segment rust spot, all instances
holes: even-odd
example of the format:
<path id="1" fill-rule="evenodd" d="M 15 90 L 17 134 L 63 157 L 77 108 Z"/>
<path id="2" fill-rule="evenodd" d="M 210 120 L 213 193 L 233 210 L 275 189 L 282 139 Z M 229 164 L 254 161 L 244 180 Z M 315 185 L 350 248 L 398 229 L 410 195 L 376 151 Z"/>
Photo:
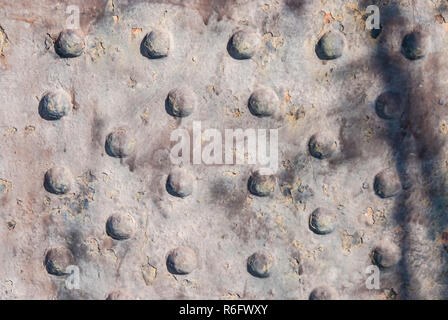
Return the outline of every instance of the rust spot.
<path id="1" fill-rule="evenodd" d="M 138 33 L 142 32 L 142 28 L 132 28 L 131 31 L 132 34 L 135 35 L 140 34 Z"/>
<path id="2" fill-rule="evenodd" d="M 333 17 L 331 12 L 327 13 L 325 11 L 321 11 L 324 13 L 324 21 L 323 19 L 324 24 L 330 24 L 334 22 L 335 20 L 335 18 Z"/>

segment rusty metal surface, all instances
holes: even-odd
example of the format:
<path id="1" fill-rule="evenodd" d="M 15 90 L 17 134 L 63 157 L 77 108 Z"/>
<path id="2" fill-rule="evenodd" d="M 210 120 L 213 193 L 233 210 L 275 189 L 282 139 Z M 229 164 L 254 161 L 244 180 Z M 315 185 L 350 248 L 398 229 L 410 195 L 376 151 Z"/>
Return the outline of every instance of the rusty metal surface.
<path id="1" fill-rule="evenodd" d="M 335 299 L 443 299 L 447 297 L 447 200 L 446 189 L 447 91 L 447 2 L 436 0 L 382 1 L 378 0 L 148 1 L 115 0 L 93 1 L 0 1 L 0 243 L 0 298 L 7 299 L 304 299 L 320 297 Z M 170 133 L 178 127 L 191 132 L 195 121 L 200 121 L 202 129 L 262 128 L 278 130 L 279 168 L 273 178 L 251 193 L 249 180 L 257 168 L 252 165 L 189 165 L 182 174 L 170 160 Z M 67 22 L 66 6 L 79 5 L 81 47 L 70 47 L 72 58 L 62 57 L 57 46 L 66 46 L 72 36 L 58 40 Z M 165 106 L 169 91 L 189 86 L 196 106 L 194 111 Z M 278 110 L 248 108 L 248 99 L 259 88 L 278 104 Z M 381 12 L 381 33 L 365 30 L 366 6 L 376 4 Z M 62 268 L 66 265 L 76 265 L 80 271 L 80 289 L 67 289 Z M 366 268 L 374 263 L 381 268 L 380 289 L 366 289 Z M 338 35 L 329 54 L 336 59 L 325 60 L 316 46 L 325 34 Z M 143 45 L 146 34 L 156 29 L 170 39 Z M 61 92 L 67 95 L 55 96 L 44 104 L 41 99 L 47 92 Z M 234 48 L 229 48 L 229 39 L 241 29 L 249 34 L 234 38 Z M 267 112 L 270 116 L 256 117 L 256 112 Z M 416 40 L 420 51 L 409 48 Z M 147 58 L 156 51 L 159 59 Z"/>

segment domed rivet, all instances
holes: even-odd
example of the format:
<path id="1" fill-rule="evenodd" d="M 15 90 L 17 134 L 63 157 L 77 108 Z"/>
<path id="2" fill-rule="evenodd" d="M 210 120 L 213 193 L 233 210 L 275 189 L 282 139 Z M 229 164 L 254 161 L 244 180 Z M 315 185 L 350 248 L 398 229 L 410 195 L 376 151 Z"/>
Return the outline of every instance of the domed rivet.
<path id="1" fill-rule="evenodd" d="M 194 177 L 190 171 L 184 168 L 174 168 L 168 176 L 166 184 L 166 189 L 168 193 L 176 197 L 185 198 L 192 194 L 193 190 Z"/>
<path id="2" fill-rule="evenodd" d="M 333 60 L 341 57 L 343 53 L 345 45 L 344 37 L 341 33 L 334 31 L 329 31 L 323 35 L 318 42 L 316 46 L 315 51 L 319 59 L 324 60 Z"/>
<path id="3" fill-rule="evenodd" d="M 328 234 L 334 231 L 335 223 L 337 219 L 337 214 L 329 209 L 323 208 L 318 208 L 312 212 L 309 218 L 309 226 L 312 231 L 317 234 L 323 235 Z"/>
<path id="4" fill-rule="evenodd" d="M 170 251 L 167 257 L 167 268 L 170 273 L 174 274 L 183 275 L 191 273 L 197 266 L 197 259 L 196 254 L 191 248 L 187 247 L 179 247 Z"/>
<path id="5" fill-rule="evenodd" d="M 67 115 L 73 107 L 72 102 L 71 96 L 66 92 L 61 90 L 46 92 L 40 101 L 38 110 L 41 117 L 46 120 L 58 120 Z"/>
<path id="6" fill-rule="evenodd" d="M 148 58 L 153 59 L 157 59 L 167 57 L 169 53 L 171 44 L 170 35 L 167 31 L 159 29 L 155 29 L 148 33 L 144 38 L 141 44 L 141 53 Z"/>
<path id="7" fill-rule="evenodd" d="M 401 52 L 407 59 L 412 60 L 418 60 L 424 58 L 426 54 L 428 43 L 428 37 L 425 32 L 420 31 L 416 31 L 406 35 L 403 39 Z"/>
<path id="8" fill-rule="evenodd" d="M 263 197 L 268 196 L 273 193 L 274 189 L 275 189 L 276 179 L 274 175 L 262 175 L 259 171 L 255 171 L 250 177 L 248 181 L 248 189 L 250 193 L 256 196 Z"/>
<path id="9" fill-rule="evenodd" d="M 248 59 L 254 56 L 254 55 L 259 48 L 261 41 L 258 35 L 254 32 L 241 30 L 233 34 L 228 43 L 227 48 L 229 54 L 235 59 L 241 60 Z"/>
<path id="10" fill-rule="evenodd" d="M 84 51 L 85 45 L 84 38 L 83 34 L 79 31 L 69 30 L 63 30 L 59 35 L 54 45 L 55 50 L 58 55 L 63 58 L 72 58 L 80 56 Z"/>
<path id="11" fill-rule="evenodd" d="M 374 183 L 374 188 L 375 192 L 379 197 L 383 198 L 387 198 L 392 197 L 398 194 L 402 188 L 401 184 L 400 179 L 396 170 L 392 168 L 389 168 L 382 171 L 375 176 Z"/>
<path id="12" fill-rule="evenodd" d="M 274 259 L 272 255 L 264 251 L 260 251 L 251 255 L 247 260 L 247 269 L 249 273 L 255 277 L 261 278 L 265 278 L 269 277 L 271 272 L 271 268 L 274 262 Z"/>

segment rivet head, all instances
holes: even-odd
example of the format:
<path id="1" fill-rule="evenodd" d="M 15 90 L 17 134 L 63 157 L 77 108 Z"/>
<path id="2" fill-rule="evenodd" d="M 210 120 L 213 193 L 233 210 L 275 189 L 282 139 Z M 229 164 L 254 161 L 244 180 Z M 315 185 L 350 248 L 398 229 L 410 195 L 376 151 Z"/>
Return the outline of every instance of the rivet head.
<path id="1" fill-rule="evenodd" d="M 170 49 L 171 42 L 170 35 L 167 31 L 159 29 L 154 29 L 145 36 L 142 42 L 141 47 L 142 54 L 148 58 L 153 59 L 157 59 L 167 57 L 169 53 Z"/>
<path id="2" fill-rule="evenodd" d="M 166 184 L 166 189 L 169 194 L 176 197 L 185 198 L 192 194 L 193 190 L 194 177 L 190 171 L 184 168 L 174 168 L 168 176 Z"/>
<path id="3" fill-rule="evenodd" d="M 84 37 L 80 31 L 68 30 L 63 30 L 59 35 L 54 45 L 55 50 L 58 55 L 63 58 L 74 58 L 80 56 L 84 52 L 85 46 Z"/>
<path id="4" fill-rule="evenodd" d="M 318 208 L 312 212 L 309 218 L 309 226 L 312 231 L 317 234 L 321 235 L 325 235 L 330 233 L 334 231 L 335 227 L 335 223 L 337 219 L 336 213 L 328 209 L 324 208 Z"/>
<path id="5" fill-rule="evenodd" d="M 275 92 L 269 88 L 257 88 L 251 95 L 248 102 L 248 106 L 250 111 L 252 115 L 259 117 L 268 117 L 274 115 L 278 109 L 279 99 Z"/>
<path id="6" fill-rule="evenodd" d="M 323 159 L 327 159 L 333 156 L 337 150 L 338 145 L 338 141 L 330 134 L 324 132 L 320 132 L 313 135 L 310 139 L 308 145 L 310 154 L 314 157 L 321 160 Z"/>
<path id="7" fill-rule="evenodd" d="M 333 288 L 325 286 L 321 286 L 316 288 L 310 293 L 309 300 L 336 300 L 337 298 L 337 294 L 336 292 Z"/>
<path id="8" fill-rule="evenodd" d="M 424 58 L 426 54 L 428 43 L 428 37 L 425 32 L 420 31 L 416 31 L 406 35 L 403 39 L 401 52 L 407 59 L 412 60 L 418 60 Z"/>
<path id="9" fill-rule="evenodd" d="M 402 188 L 400 178 L 396 170 L 392 168 L 388 168 L 380 172 L 375 176 L 374 183 L 374 188 L 375 192 L 379 197 L 384 198 L 388 198 L 396 196 L 400 192 Z"/>
<path id="10" fill-rule="evenodd" d="M 112 157 L 121 158 L 125 158 L 131 155 L 135 151 L 136 141 L 134 137 L 129 133 L 130 129 L 124 126 L 116 129 L 110 133 L 108 135 L 106 138 L 105 147 L 107 154 Z"/>
<path id="11" fill-rule="evenodd" d="M 165 103 L 165 107 L 168 114 L 175 117 L 186 117 L 192 114 L 196 107 L 197 102 L 197 98 L 193 90 L 189 87 L 181 87 L 171 90 L 168 94 Z"/>
<path id="12" fill-rule="evenodd" d="M 108 235 L 112 238 L 116 240 L 126 240 L 131 238 L 135 234 L 136 224 L 134 218 L 129 214 L 114 214 L 107 219 L 106 226 L 106 231 Z"/>
<path id="13" fill-rule="evenodd" d="M 107 295 L 106 300 L 135 300 L 127 291 L 123 290 L 116 290 L 111 292 Z"/>
<path id="14" fill-rule="evenodd" d="M 397 245 L 392 242 L 383 242 L 378 245 L 372 250 L 371 255 L 371 259 L 374 264 L 381 268 L 389 268 L 395 265 L 399 262 L 400 258 L 400 251 Z"/>
<path id="15" fill-rule="evenodd" d="M 375 105 L 375 109 L 378 116 L 383 119 L 388 120 L 395 120 L 400 119 L 403 113 L 404 109 L 403 102 L 400 94 L 396 92 L 386 91 L 381 94 L 377 99 Z"/>
<path id="16" fill-rule="evenodd" d="M 250 177 L 248 181 L 248 189 L 250 193 L 256 196 L 261 197 L 266 197 L 273 193 L 276 183 L 276 179 L 274 175 L 262 175 L 259 171 L 255 171 Z"/>
<path id="17" fill-rule="evenodd" d="M 269 277 L 271 273 L 271 269 L 274 262 L 274 257 L 269 253 L 264 251 L 260 251 L 251 255 L 247 260 L 247 269 L 249 273 L 255 277 L 261 278 L 265 278 Z"/>

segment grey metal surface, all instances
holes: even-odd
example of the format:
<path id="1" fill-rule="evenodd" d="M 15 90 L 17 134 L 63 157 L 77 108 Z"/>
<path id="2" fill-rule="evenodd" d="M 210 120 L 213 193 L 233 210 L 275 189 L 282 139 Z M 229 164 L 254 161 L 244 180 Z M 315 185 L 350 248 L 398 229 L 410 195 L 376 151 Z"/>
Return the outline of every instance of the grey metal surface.
<path id="1" fill-rule="evenodd" d="M 146 299 L 302 299 L 319 296 L 336 299 L 445 298 L 447 294 L 446 173 L 447 93 L 447 6 L 446 1 L 289 0 L 239 1 L 24 1 L 0 1 L 0 243 L 0 299 L 92 299 L 119 298 Z M 170 163 L 171 132 L 178 127 L 192 131 L 194 121 L 201 121 L 202 129 L 279 128 L 279 164 L 273 192 L 262 198 L 248 192 L 248 179 L 257 168 L 250 165 L 189 165 L 193 178 L 181 178 L 174 188 L 192 189 L 189 197 L 175 197 L 166 190 L 167 175 L 177 166 Z M 81 55 L 63 59 L 55 50 L 54 43 L 65 26 L 67 5 L 79 5 L 85 46 Z M 195 111 L 187 117 L 175 118 L 165 110 L 165 99 L 172 89 L 189 86 L 197 98 Z M 45 92 L 63 90 L 71 97 L 72 107 L 62 119 L 48 120 L 39 113 L 39 104 Z M 256 118 L 248 108 L 248 98 L 260 87 L 272 89 L 279 99 L 279 111 L 274 117 Z M 339 33 L 345 44 L 340 58 L 323 62 L 316 53 L 316 45 L 326 32 Z M 240 29 L 255 34 L 254 50 L 248 59 L 235 59 L 228 51 L 229 38 Z M 169 51 L 164 41 L 157 43 L 159 52 L 168 52 L 168 56 L 149 60 L 142 45 L 146 34 L 157 28 L 171 37 Z M 402 51 L 402 42 L 407 34 L 416 30 L 425 35 L 424 58 L 410 61 Z M 401 102 L 398 119 L 389 119 L 376 109 L 376 99 L 385 91 L 396 92 Z M 78 265 L 80 272 L 80 289 L 67 289 L 62 275 L 53 275 L 57 263 Z M 382 31 L 378 36 L 365 28 L 366 7 L 372 3 L 380 7 Z M 381 266 L 380 289 L 366 289 L 366 268 L 373 263 Z M 318 159 L 310 154 L 309 141 L 314 134 L 319 146 L 324 146 L 329 156 Z M 116 129 L 126 134 L 113 139 L 113 150 L 105 148 L 107 136 Z M 323 234 L 313 232 L 308 219 L 317 208 L 329 209 L 329 215 L 313 215 L 313 226 Z M 46 172 L 53 167 L 64 167 L 52 173 L 51 182 L 43 183 Z M 379 188 L 374 177 L 387 168 L 393 173 L 378 177 Z M 58 195 L 47 190 L 61 190 L 68 193 Z"/>

